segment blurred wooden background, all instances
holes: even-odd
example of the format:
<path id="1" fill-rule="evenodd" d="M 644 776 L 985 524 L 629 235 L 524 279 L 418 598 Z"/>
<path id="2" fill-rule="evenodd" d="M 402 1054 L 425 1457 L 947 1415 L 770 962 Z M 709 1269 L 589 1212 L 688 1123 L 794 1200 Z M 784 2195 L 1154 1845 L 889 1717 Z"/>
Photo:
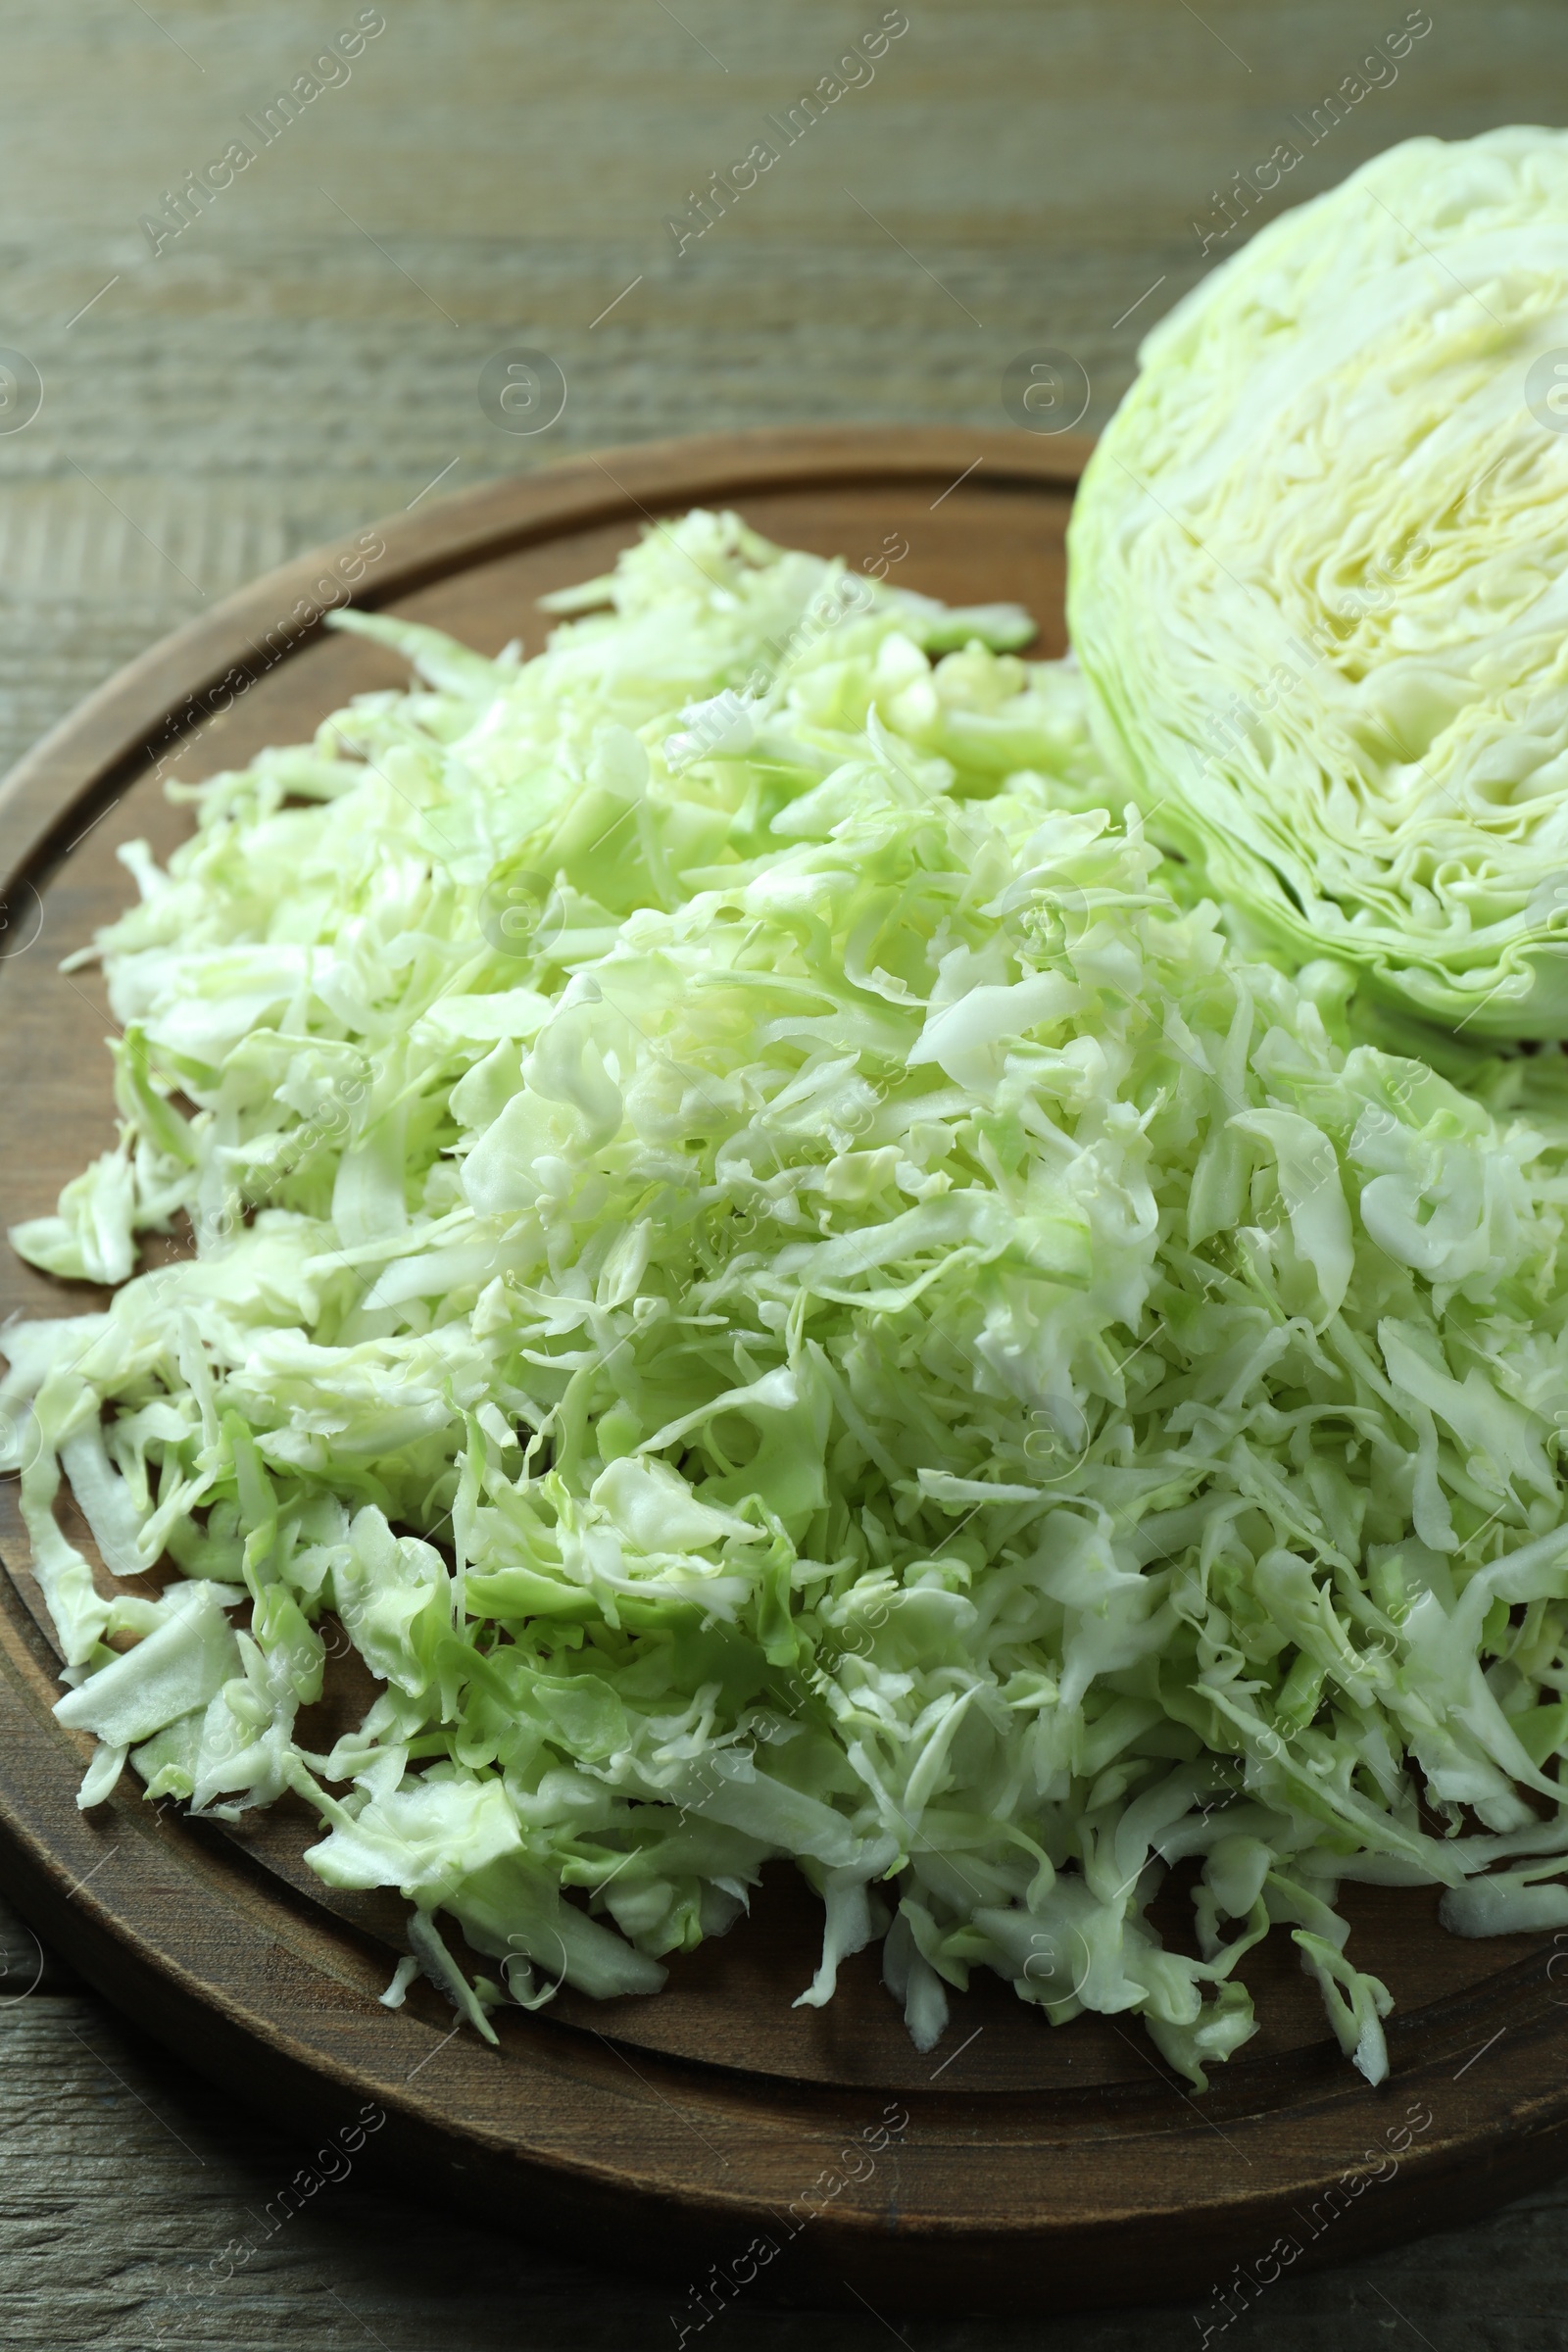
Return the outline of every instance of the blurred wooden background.
<path id="1" fill-rule="evenodd" d="M 731 0 L 24 0 L 0 10 L 0 767 L 132 653 L 266 566 L 414 501 L 603 443 L 791 419 L 1006 421 L 1000 379 L 1015 354 L 1054 347 L 1083 368 L 1094 426 L 1128 383 L 1140 333 L 1255 224 L 1402 137 L 1568 119 L 1568 43 L 1559 0 L 1431 0 L 1431 7 L 1176 0 L 798 0 L 767 10 Z M 576 2352 L 675 2342 L 667 2295 L 622 2276 L 611 2245 L 585 2270 L 382 2192 L 356 2172 L 247 2260 L 263 2209 L 310 2153 L 257 2127 L 43 1962 L 24 1928 L 0 1920 L 0 2339 L 7 2346 L 199 2347 Z M 1568 2192 L 1549 2192 L 1467 2231 L 1312 2279 L 1284 2280 L 1219 2341 L 1303 2352 L 1568 2346 Z M 766 2352 L 868 2352 L 894 2335 L 913 2352 L 1157 2352 L 1202 2340 L 1202 2310 L 1054 2320 L 1045 2279 L 1039 2319 L 1005 2324 L 738 2312 L 712 2331 Z M 669 224 L 735 164 L 868 32 L 907 22 L 765 174 L 681 249 Z M 548 352 L 567 383 L 560 420 L 530 438 L 502 430 L 477 397 L 484 361 L 518 346 Z M 168 197 L 238 139 L 256 159 L 172 234 Z M 328 80 L 266 145 L 253 118 L 303 77 Z M 346 71 L 312 69 L 330 37 L 368 31 Z M 1271 194 L 1253 176 L 1283 141 L 1302 157 Z"/>

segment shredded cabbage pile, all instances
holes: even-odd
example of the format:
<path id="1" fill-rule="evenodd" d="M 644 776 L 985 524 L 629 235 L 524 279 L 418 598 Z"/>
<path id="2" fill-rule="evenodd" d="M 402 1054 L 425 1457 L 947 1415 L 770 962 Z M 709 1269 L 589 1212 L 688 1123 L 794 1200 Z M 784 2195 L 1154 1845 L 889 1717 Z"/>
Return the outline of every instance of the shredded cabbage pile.
<path id="1" fill-rule="evenodd" d="M 1342 966 L 1286 976 L 1237 959 L 1210 906 L 1179 906 L 1135 816 L 1110 818 L 1072 663 L 1023 663 L 1014 610 L 959 613 L 763 542 L 730 514 L 655 526 L 534 660 L 488 660 L 412 623 L 339 615 L 414 662 L 415 689 L 362 696 L 301 747 L 192 789 L 199 828 L 161 871 L 143 846 L 124 852 L 144 898 L 99 940 L 115 1012 L 120 1142 L 12 1241 L 55 1275 L 119 1285 L 107 1310 L 12 1325 L 1 1399 L 39 1582 L 69 1662 L 60 1720 L 97 1738 L 80 1801 L 100 1802 L 129 1761 L 155 1795 L 227 1818 L 296 1791 L 323 1826 L 308 1860 L 330 1886 L 402 1890 L 413 1948 L 387 1997 L 422 1969 L 486 2034 L 497 2003 L 655 1989 L 666 1958 L 730 1926 L 770 1859 L 793 1859 L 826 1911 L 812 2005 L 869 1941 L 922 2049 L 978 1965 L 1048 2015 L 1133 2012 L 1195 2086 L 1255 2031 L 1240 1962 L 1275 1923 L 1290 1931 L 1347 2053 L 1379 2080 L 1388 1991 L 1349 1959 L 1338 1883 L 1438 1884 L 1458 1932 L 1568 1922 L 1568 1810 L 1553 1763 L 1568 1740 L 1568 1542 L 1556 1463 L 1568 1388 L 1567 1133 L 1353 1040 Z M 339 1625 L 381 1687 L 362 1723 L 321 1753 L 305 1730 Z M 1148 1906 L 1181 1862 L 1191 1933 L 1162 1938 Z M 55 1516 L 68 1478 L 108 1573 L 97 1573 Z M 196 1253 L 134 1272 L 142 1238 L 173 1234 Z"/>
<path id="2" fill-rule="evenodd" d="M 1070 527 L 1069 616 L 1072 640 L 1095 688 L 1097 732 L 1156 830 L 1199 861 L 1211 889 L 1244 909 L 1272 954 L 1343 956 L 1392 1004 L 1467 1037 L 1568 1038 L 1568 131 L 1510 126 L 1470 141 L 1410 140 L 1368 162 L 1335 189 L 1274 220 L 1190 293 L 1144 340 L 1140 374 L 1088 466 Z"/>

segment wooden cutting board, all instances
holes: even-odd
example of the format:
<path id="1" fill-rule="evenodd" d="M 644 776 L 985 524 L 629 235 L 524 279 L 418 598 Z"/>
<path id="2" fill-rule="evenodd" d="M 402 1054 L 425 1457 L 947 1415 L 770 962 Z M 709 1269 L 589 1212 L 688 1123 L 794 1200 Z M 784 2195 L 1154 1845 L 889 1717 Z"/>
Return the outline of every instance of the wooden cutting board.
<path id="1" fill-rule="evenodd" d="M 329 1896 L 299 1860 L 316 1828 L 302 1806 L 225 1830 L 146 1805 L 131 1784 L 87 1817 L 74 1803 L 89 1743 L 53 1722 L 56 1665 L 8 1480 L 0 1497 L 0 1859 L 7 1890 L 88 1980 L 185 2059 L 294 2129 L 380 2152 L 415 2184 L 607 2266 L 654 2268 L 668 2278 L 677 2343 L 746 2296 L 869 2305 L 881 2316 L 1206 2296 L 1217 2334 L 1283 2274 L 1474 2214 L 1568 2162 L 1568 1935 L 1462 1942 L 1440 1930 L 1432 1891 L 1349 1890 L 1358 1956 L 1395 1991 L 1390 2082 L 1374 2092 L 1342 2057 L 1283 1936 L 1246 1964 L 1263 2031 L 1200 2098 L 1170 2074 L 1134 2019 L 1084 2018 L 1056 2032 L 983 1971 L 930 2056 L 914 2052 L 869 1952 L 850 1963 L 826 2011 L 791 2007 L 815 1966 L 819 1912 L 790 1869 L 774 1865 L 749 1921 L 673 1967 L 663 1994 L 601 2005 L 564 1993 L 540 2014 L 505 2013 L 499 2052 L 481 2045 L 422 1984 L 396 2013 L 377 2001 L 406 1943 L 396 1898 Z M 130 894 L 116 849 L 140 836 L 165 855 L 188 822 L 161 790 L 303 737 L 355 691 L 402 682 L 402 666 L 367 643 L 322 630 L 319 611 L 346 599 L 436 624 L 489 653 L 515 636 L 541 647 L 540 594 L 599 572 L 647 525 L 697 504 L 733 506 L 764 532 L 958 603 L 1017 599 L 1038 615 L 1042 652 L 1062 651 L 1063 529 L 1087 444 L 1064 437 L 879 428 L 743 434 L 615 451 L 424 508 L 273 574 L 134 662 L 44 742 L 0 793 L 0 1221 L 38 1213 L 113 1134 L 105 1003 L 96 973 L 57 968 Z M 0 1248 L 0 1313 L 81 1313 L 101 1295 L 41 1277 Z"/>

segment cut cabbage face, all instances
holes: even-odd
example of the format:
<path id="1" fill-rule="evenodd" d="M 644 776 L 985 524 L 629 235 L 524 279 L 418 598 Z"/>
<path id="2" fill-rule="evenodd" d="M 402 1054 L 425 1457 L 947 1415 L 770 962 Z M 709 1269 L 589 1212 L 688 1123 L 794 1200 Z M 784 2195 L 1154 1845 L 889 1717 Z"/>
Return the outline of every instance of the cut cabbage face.
<path id="1" fill-rule="evenodd" d="M 1342 1879 L 1443 1884 L 1464 1933 L 1544 1915 L 1568 1843 L 1551 1759 L 1564 1745 L 1568 1555 L 1556 1458 L 1568 1390 L 1564 1136 L 1345 1036 L 1343 970 L 1287 978 L 1234 958 L 1212 909 L 1178 906 L 1137 823 L 1110 821 L 1071 664 L 1026 665 L 971 634 L 1019 635 L 1015 613 L 965 621 L 700 514 L 651 534 L 537 661 L 491 662 L 411 624 L 355 619 L 416 662 L 414 690 L 363 697 L 302 747 L 197 789 L 198 829 L 101 941 L 117 1019 L 121 1144 L 15 1242 L 61 1275 L 113 1277 L 151 1231 L 194 1229 L 196 1256 L 123 1281 L 107 1312 L 13 1326 L 3 1390 L 38 1575 L 72 1667 L 61 1718 L 100 1738 L 83 1801 L 103 1796 L 127 1750 L 150 1790 L 224 1816 L 297 1789 L 322 1820 L 311 1863 L 335 1887 L 397 1886 L 414 1908 L 413 1958 L 483 2033 L 498 2003 L 654 1989 L 668 1958 L 730 1925 L 770 1859 L 795 1862 L 826 1913 L 813 2004 L 868 1941 L 923 2048 L 978 1965 L 1052 2019 L 1133 2012 L 1195 2085 L 1254 2030 L 1238 1961 L 1277 1922 L 1292 1933 L 1347 2052 L 1377 2079 L 1388 1993 L 1348 1956 Z M 381 1686 L 364 1720 L 324 1749 L 305 1716 L 345 1639 Z M 1148 1904 L 1177 1863 L 1193 1869 L 1193 1948 L 1165 1945 Z M 95 1578 L 54 1516 L 67 1474 L 111 1573 Z M 156 1599 L 124 1580 L 170 1558 L 181 1572 Z M 450 1923 L 497 1973 L 464 1973 Z"/>
<path id="2" fill-rule="evenodd" d="M 1271 953 L 1346 957 L 1389 1004 L 1468 1037 L 1561 1038 L 1568 1034 L 1568 133 L 1514 127 L 1456 144 L 1417 138 L 1375 159 L 1331 192 L 1278 219 L 1195 289 L 1144 341 L 1141 373 L 1089 465 L 1071 525 L 1070 632 L 1094 690 L 1100 741 L 1160 836 L 1198 861 L 1206 886 L 1234 904 Z"/>

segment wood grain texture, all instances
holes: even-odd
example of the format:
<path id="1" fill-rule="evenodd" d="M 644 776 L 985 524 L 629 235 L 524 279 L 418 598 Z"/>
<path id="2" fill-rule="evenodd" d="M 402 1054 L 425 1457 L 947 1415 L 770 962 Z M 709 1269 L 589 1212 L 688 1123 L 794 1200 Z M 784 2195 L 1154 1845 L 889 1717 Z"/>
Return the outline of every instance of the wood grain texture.
<path id="1" fill-rule="evenodd" d="M 146 1806 L 131 1781 L 86 1817 L 74 1796 L 91 1743 L 53 1722 L 57 1660 L 8 1492 L 0 1542 L 12 1581 L 0 1594 L 0 1844 L 23 1910 L 79 1971 L 167 2045 L 286 2126 L 329 2136 L 356 2114 L 375 2117 L 372 2154 L 446 2201 L 501 2220 L 517 2211 L 580 2253 L 605 2236 L 669 2284 L 689 2332 L 713 2324 L 700 2281 L 741 2261 L 757 2298 L 995 2311 L 1029 2309 L 1048 2271 L 1058 2306 L 1196 2291 L 1287 2241 L 1302 2269 L 1492 2203 L 1568 2161 L 1568 2014 L 1552 1992 L 1548 1936 L 1463 1942 L 1438 1930 L 1433 1893 L 1364 1889 L 1352 1908 L 1361 1958 L 1396 1991 L 1389 2084 L 1376 2094 L 1347 2066 L 1283 1944 L 1247 1963 L 1265 2030 L 1199 2103 L 1131 2028 L 1090 2017 L 1054 2033 L 993 1983 L 960 1999 L 940 2051 L 918 2057 L 862 1954 L 825 2013 L 795 2011 L 819 1928 L 792 1873 L 773 1874 L 753 1918 L 674 1971 L 674 1994 L 604 2005 L 566 1996 L 539 2015 L 503 2014 L 499 2053 L 460 2031 L 428 1985 L 391 2014 L 377 1998 L 406 1940 L 397 1904 L 327 1896 L 300 1858 L 316 1828 L 305 1806 L 282 1804 L 227 1833 Z M 354 601 L 432 621 L 484 648 L 534 630 L 542 592 L 592 574 L 664 514 L 730 504 L 764 532 L 855 561 L 895 540 L 902 582 L 952 601 L 1015 597 L 1038 612 L 1045 645 L 1060 645 L 1064 528 L 1086 445 L 1063 435 L 828 428 L 647 444 L 440 503 L 377 527 Z M 39 745 L 0 792 L 0 898 L 39 909 L 37 936 L 0 965 L 0 1091 L 13 1114 L 0 1141 L 0 1209 L 24 1215 L 98 1145 L 110 1111 L 97 981 L 60 971 L 55 954 L 123 903 L 116 847 L 147 829 L 165 843 L 188 824 L 161 785 L 233 764 L 262 743 L 302 739 L 351 691 L 386 675 L 385 654 L 317 624 L 317 585 L 343 577 L 343 550 L 328 550 L 254 584 L 142 658 Z M 59 1286 L 12 1261 L 0 1275 L 0 1306 L 79 1312 L 85 1286 Z"/>
<path id="2" fill-rule="evenodd" d="M 924 0 L 871 86 L 836 109 L 821 135 L 676 264 L 662 220 L 881 12 L 811 0 L 765 12 L 728 0 L 387 0 L 388 33 L 197 225 L 153 261 L 136 218 L 356 13 L 318 0 L 0 0 L 0 249 L 6 263 L 0 343 L 28 351 L 45 376 L 45 407 L 24 432 L 0 436 L 0 766 L 128 659 L 274 562 L 405 506 L 447 469 L 444 491 L 614 441 L 776 421 L 877 418 L 1000 426 L 998 375 L 1014 351 L 1044 341 L 1081 355 L 1099 423 L 1129 377 L 1138 333 L 1248 229 L 1201 257 L 1193 220 L 1404 13 L 1346 1 Z M 271 2343 L 576 2347 L 669 2341 L 667 2300 L 624 2284 L 610 2249 L 589 2274 L 350 2182 L 194 2320 L 182 2286 L 300 2160 L 87 1998 L 6 2001 L 0 1979 L 0 2340 L 37 2346 Z M 1405 2341 L 1524 2352 L 1567 2344 L 1568 2205 L 1556 2190 L 1474 2228 L 1307 2280 L 1292 2274 L 1220 2341 L 1356 2352 Z M 1325 185 L 1394 138 L 1568 118 L 1568 58 L 1556 0 L 1442 0 L 1432 32 L 1255 216 Z M 914 2352 L 1037 2344 L 1088 2352 L 1197 2341 L 1188 2311 L 1055 2319 L 1047 2282 L 1039 2322 L 898 2320 Z M 473 384 L 484 356 L 515 339 L 557 350 L 571 386 L 565 416 L 538 442 L 507 438 L 479 414 Z M 768 2348 L 886 2344 L 873 2315 L 799 2318 L 745 2306 L 705 2341 L 745 2331 Z M 87 2070 L 66 2017 L 109 2054 L 133 2093 Z M 595 328 L 587 323 L 640 271 L 645 285 Z M 80 1051 L 97 1053 L 103 1021 L 83 1004 Z M 142 2098 L 203 2154 L 198 2170 Z"/>
<path id="3" fill-rule="evenodd" d="M 669 2293 L 637 2277 L 611 2241 L 588 2273 L 556 2250 L 386 2192 L 360 2162 L 279 2223 L 280 2191 L 320 2153 L 321 2139 L 261 2124 L 88 1996 L 60 1993 L 0 2010 L 0 2340 L 22 2352 L 78 2344 L 95 2352 L 651 2352 L 675 2343 Z M 1294 2352 L 1428 2343 L 1446 2352 L 1554 2352 L 1562 2344 L 1560 2241 L 1568 2209 L 1561 2189 L 1535 2194 L 1486 2227 L 1460 2229 L 1411 2254 L 1367 2258 L 1310 2278 L 1287 2277 L 1223 2343 Z M 919 2352 L 1191 2352 L 1199 2337 L 1185 2308 L 1060 2316 L 1044 2281 L 1037 2315 L 976 2322 L 906 2311 L 794 2314 L 746 2301 L 695 2342 L 708 2351 L 871 2352 L 900 2338 Z"/>

